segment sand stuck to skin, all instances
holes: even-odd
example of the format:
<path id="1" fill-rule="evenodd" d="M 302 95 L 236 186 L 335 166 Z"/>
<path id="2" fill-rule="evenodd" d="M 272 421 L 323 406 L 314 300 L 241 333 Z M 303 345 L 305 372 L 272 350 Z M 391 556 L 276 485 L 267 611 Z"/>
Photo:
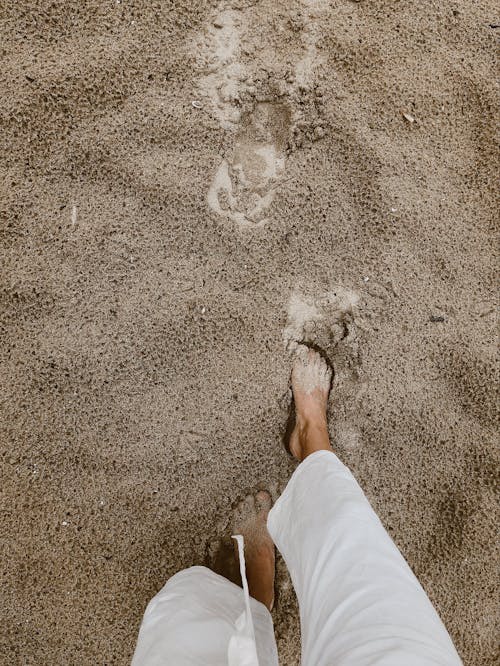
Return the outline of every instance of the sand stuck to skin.
<path id="1" fill-rule="evenodd" d="M 62 665 L 128 664 L 146 602 L 179 568 L 211 562 L 215 542 L 230 529 L 231 507 L 258 487 L 271 487 L 275 500 L 295 467 L 280 445 L 289 410 L 290 345 L 302 342 L 320 348 L 336 370 L 328 411 L 335 450 L 356 476 L 442 616 L 466 665 L 492 665 L 495 652 L 495 482 L 499 468 L 495 432 L 495 198 L 498 89 L 495 82 L 496 6 L 492 1 L 278 0 L 215 2 L 80 1 L 5 3 L 2 11 L 1 126 L 1 237 L 0 382 L 2 469 L 2 664 Z M 282 665 L 299 664 L 299 622 L 295 598 L 283 562 L 278 560 L 275 624 Z"/>

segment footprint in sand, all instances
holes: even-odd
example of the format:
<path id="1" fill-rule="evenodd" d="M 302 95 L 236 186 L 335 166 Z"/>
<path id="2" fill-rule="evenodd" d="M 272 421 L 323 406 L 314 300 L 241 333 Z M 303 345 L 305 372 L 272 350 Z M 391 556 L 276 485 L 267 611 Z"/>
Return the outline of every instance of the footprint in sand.
<path id="1" fill-rule="evenodd" d="M 201 63 L 206 72 L 200 81 L 200 91 L 210 99 L 213 112 L 222 128 L 229 130 L 234 129 L 241 117 L 239 98 L 242 82 L 246 81 L 247 76 L 246 69 L 240 60 L 240 43 L 241 33 L 244 21 L 244 14 L 239 10 L 225 7 L 222 2 L 211 24 L 207 27 L 205 35 L 200 36 L 201 40 L 196 49 L 201 55 Z"/>
<path id="2" fill-rule="evenodd" d="M 287 323 L 283 333 L 283 339 L 286 350 L 293 354 L 300 345 L 306 345 L 320 351 L 334 368 L 334 381 L 335 385 L 330 397 L 335 418 L 332 423 L 333 432 L 336 443 L 344 450 L 357 449 L 361 444 L 361 431 L 358 423 L 359 403 L 363 390 L 363 384 L 360 380 L 361 364 L 357 323 L 359 316 L 359 294 L 339 286 L 318 296 L 309 296 L 296 291 L 291 296 L 287 310 Z"/>
<path id="3" fill-rule="evenodd" d="M 317 46 L 323 17 L 329 6 L 327 0 L 304 0 L 277 15 L 275 3 L 267 0 L 258 3 L 235 0 L 221 0 L 204 29 L 195 39 L 196 57 L 200 72 L 198 86 L 201 97 L 209 102 L 210 113 L 227 133 L 224 139 L 225 154 L 215 173 L 207 195 L 208 206 L 216 213 L 246 227 L 262 226 L 268 219 L 268 211 L 284 173 L 286 151 L 302 144 L 295 135 L 305 132 L 316 140 L 324 133 L 315 114 L 320 106 L 314 92 L 318 69 L 324 64 Z"/>
<path id="4" fill-rule="evenodd" d="M 292 353 L 302 344 L 320 349 L 332 363 L 335 351 L 340 342 L 349 339 L 353 340 L 356 336 L 355 317 L 360 296 L 353 291 L 339 286 L 318 296 L 309 296 L 296 291 L 292 293 L 288 306 L 287 324 L 283 332 L 283 338 L 286 350 Z"/>
<path id="5" fill-rule="evenodd" d="M 243 117 L 234 145 L 226 159 L 221 162 L 208 192 L 208 203 L 211 209 L 220 215 L 227 217 L 243 226 L 254 226 L 266 224 L 266 212 L 273 200 L 277 184 L 285 169 L 285 150 L 290 122 L 290 111 L 284 103 L 258 102 L 252 112 Z"/>

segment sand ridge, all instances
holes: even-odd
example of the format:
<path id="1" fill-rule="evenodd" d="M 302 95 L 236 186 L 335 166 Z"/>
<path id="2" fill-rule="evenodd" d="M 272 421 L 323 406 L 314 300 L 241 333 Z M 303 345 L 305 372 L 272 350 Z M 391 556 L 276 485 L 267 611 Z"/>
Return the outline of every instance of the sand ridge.
<path id="1" fill-rule="evenodd" d="M 275 501 L 295 467 L 281 443 L 289 411 L 290 341 L 319 346 L 336 369 L 329 401 L 330 434 L 341 459 L 348 464 L 440 612 L 466 664 L 488 666 L 495 661 L 495 486 L 498 476 L 496 384 L 497 157 L 498 91 L 494 80 L 496 7 L 490 2 L 416 0 L 410 3 L 235 0 L 228 2 L 67 2 L 11 4 L 2 12 L 1 221 L 0 373 L 2 506 L 2 661 L 11 664 L 129 664 L 144 607 L 169 576 L 188 565 L 213 563 L 220 534 L 228 531 L 231 508 L 257 488 L 269 487 Z M 292 666 L 300 660 L 299 614 L 286 568 L 278 556 L 275 622 L 281 663 Z"/>

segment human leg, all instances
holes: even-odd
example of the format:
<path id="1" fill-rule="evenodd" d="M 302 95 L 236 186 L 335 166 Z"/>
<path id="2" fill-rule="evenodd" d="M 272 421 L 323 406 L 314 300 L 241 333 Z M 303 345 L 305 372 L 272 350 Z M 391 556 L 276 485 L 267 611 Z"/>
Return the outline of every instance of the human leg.
<path id="1" fill-rule="evenodd" d="M 132 666 L 162 666 L 167 663 L 177 666 L 220 666 L 225 663 L 231 666 L 258 666 L 272 666 L 277 666 L 277 652 L 270 609 L 274 599 L 274 546 L 267 530 L 266 521 L 272 499 L 267 492 L 261 491 L 254 496 L 247 497 L 237 508 L 233 526 L 235 533 L 243 535 L 245 547 L 243 579 L 248 581 L 249 596 L 240 587 L 205 567 L 192 567 L 173 576 L 148 605 L 142 623 Z"/>
<path id="2" fill-rule="evenodd" d="M 256 664 L 250 660 L 246 661 L 247 654 L 237 651 L 236 658 L 233 650 L 232 661 L 229 661 L 228 652 L 231 640 L 238 634 L 237 624 L 245 609 L 243 592 L 240 587 L 205 567 L 192 567 L 174 575 L 149 603 L 143 618 L 133 659 L 132 666 L 163 666 L 168 663 L 177 666 L 220 666 L 224 664 L 239 665 Z M 272 619 L 266 606 L 251 598 L 250 603 L 259 666 L 277 666 L 277 656 Z"/>
<path id="3" fill-rule="evenodd" d="M 286 561 L 298 597 L 301 617 L 303 666 L 438 666 L 454 666 L 461 663 L 449 636 L 427 596 L 397 548 L 385 530 L 353 476 L 330 449 L 326 427 L 326 402 L 329 386 L 328 371 L 323 361 L 313 351 L 297 359 L 292 376 L 292 381 L 297 412 L 297 425 L 290 443 L 291 452 L 302 462 L 293 475 L 283 494 L 269 513 L 268 526 L 271 536 Z"/>
<path id="4" fill-rule="evenodd" d="M 235 514 L 233 529 L 234 534 L 240 534 L 244 537 L 245 549 L 244 547 L 246 572 L 250 596 L 265 605 L 268 610 L 272 610 L 274 602 L 275 552 L 275 547 L 267 529 L 267 517 L 272 504 L 272 499 L 268 492 L 260 490 L 255 496 L 249 495 L 238 507 Z M 235 554 L 238 559 L 238 552 L 235 544 Z"/>

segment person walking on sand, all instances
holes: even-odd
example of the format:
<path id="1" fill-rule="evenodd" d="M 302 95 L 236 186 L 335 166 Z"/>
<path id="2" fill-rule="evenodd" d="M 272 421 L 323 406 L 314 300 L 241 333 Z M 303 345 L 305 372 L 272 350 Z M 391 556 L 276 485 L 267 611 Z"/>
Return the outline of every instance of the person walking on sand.
<path id="1" fill-rule="evenodd" d="M 235 528 L 243 589 L 205 567 L 195 566 L 174 575 L 148 605 L 143 619 L 132 666 L 277 666 L 278 659 L 271 615 L 274 599 L 275 544 L 288 566 L 299 604 L 301 625 L 303 666 L 456 666 L 461 661 L 445 628 L 422 587 L 378 518 L 352 474 L 335 455 L 330 445 L 327 423 L 327 402 L 333 373 L 318 353 L 301 347 L 292 367 L 292 386 L 296 412 L 296 424 L 290 440 L 290 452 L 300 463 L 273 508 L 269 493 L 262 491 L 248 498 L 239 506 Z"/>

